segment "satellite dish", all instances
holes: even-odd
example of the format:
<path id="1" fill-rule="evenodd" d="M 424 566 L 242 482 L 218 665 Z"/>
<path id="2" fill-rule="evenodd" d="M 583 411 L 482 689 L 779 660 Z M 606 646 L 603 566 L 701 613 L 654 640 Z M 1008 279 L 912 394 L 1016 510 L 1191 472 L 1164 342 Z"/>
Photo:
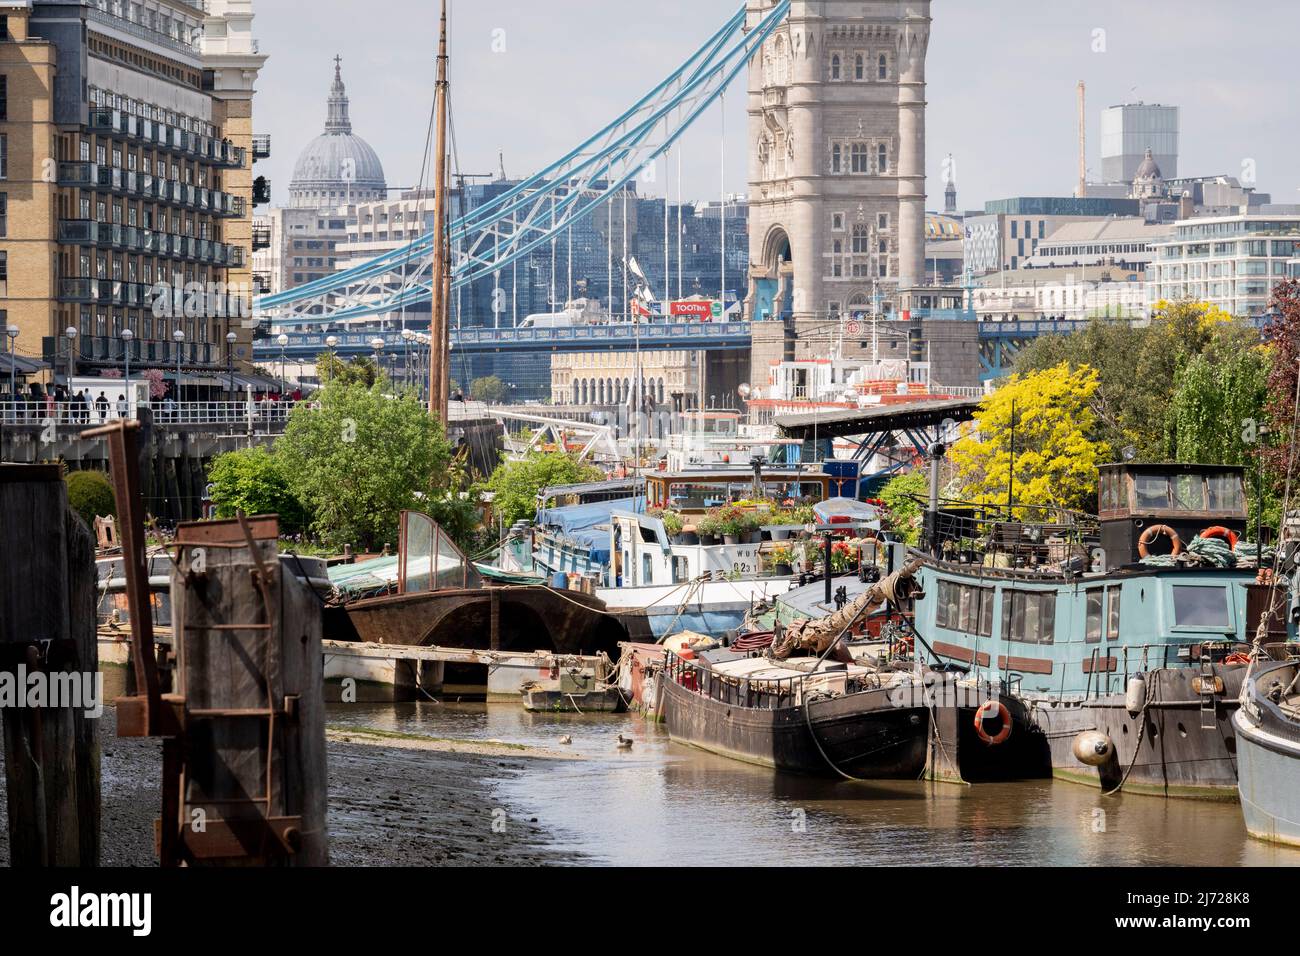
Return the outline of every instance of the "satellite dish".
<path id="1" fill-rule="evenodd" d="M 741 383 L 736 390 L 742 399 L 746 399 L 750 396 L 751 390 L 750 386 L 746 383 Z"/>

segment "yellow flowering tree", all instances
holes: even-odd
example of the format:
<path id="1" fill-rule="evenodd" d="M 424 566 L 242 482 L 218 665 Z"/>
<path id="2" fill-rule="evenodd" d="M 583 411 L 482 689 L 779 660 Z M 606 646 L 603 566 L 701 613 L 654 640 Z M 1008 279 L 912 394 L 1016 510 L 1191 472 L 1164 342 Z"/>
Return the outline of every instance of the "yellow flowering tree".
<path id="1" fill-rule="evenodd" d="M 1108 450 L 1093 439 L 1095 421 L 1093 398 L 1099 386 L 1098 371 L 1087 365 L 1072 366 L 1064 362 L 1051 368 L 1013 376 L 981 402 L 971 433 L 953 446 L 951 456 L 965 499 L 985 503 L 1006 503 L 1014 471 L 1014 499 L 1017 503 L 1077 508 L 1092 510 L 1100 462 Z"/>

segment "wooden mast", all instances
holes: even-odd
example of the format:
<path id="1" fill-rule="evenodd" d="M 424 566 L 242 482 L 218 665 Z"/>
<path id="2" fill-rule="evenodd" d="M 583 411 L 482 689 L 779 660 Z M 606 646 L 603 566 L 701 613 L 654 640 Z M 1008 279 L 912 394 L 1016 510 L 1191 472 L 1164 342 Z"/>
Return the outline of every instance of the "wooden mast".
<path id="1" fill-rule="evenodd" d="M 437 129 L 435 161 L 435 187 L 433 260 L 431 277 L 432 309 L 431 313 L 428 411 L 446 424 L 449 387 L 447 302 L 448 272 L 447 227 L 447 180 L 448 72 L 446 0 L 442 0 L 435 100 Z"/>

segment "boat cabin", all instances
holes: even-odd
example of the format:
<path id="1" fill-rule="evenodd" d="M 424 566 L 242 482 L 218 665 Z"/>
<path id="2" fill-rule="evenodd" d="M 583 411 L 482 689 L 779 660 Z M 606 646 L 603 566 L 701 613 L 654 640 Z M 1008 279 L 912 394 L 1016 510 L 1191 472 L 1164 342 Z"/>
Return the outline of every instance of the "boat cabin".
<path id="1" fill-rule="evenodd" d="M 1170 535 L 1150 531 L 1161 526 L 1173 531 L 1184 546 L 1198 535 L 1216 528 L 1237 537 L 1246 531 L 1247 515 L 1243 468 L 1237 466 L 1170 463 L 1150 464 L 1122 463 L 1100 467 L 1098 516 L 1101 528 L 1101 544 L 1108 568 L 1118 568 L 1139 562 L 1144 544 L 1148 554 L 1168 554 L 1174 549 Z"/>
<path id="2" fill-rule="evenodd" d="M 832 496 L 832 476 L 819 471 L 762 469 L 759 478 L 750 467 L 726 469 L 653 473 L 646 476 L 646 500 L 649 508 L 671 508 L 686 514 L 700 514 L 713 507 L 758 497 L 801 503 L 815 503 Z"/>

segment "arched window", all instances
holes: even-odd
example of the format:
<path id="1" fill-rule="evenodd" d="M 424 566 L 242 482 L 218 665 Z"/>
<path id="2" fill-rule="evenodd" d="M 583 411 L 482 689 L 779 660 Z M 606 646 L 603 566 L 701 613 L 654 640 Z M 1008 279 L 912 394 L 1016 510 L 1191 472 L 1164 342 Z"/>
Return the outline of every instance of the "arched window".
<path id="1" fill-rule="evenodd" d="M 855 56 L 854 71 L 854 80 L 861 81 L 865 79 L 865 68 L 864 57 L 860 54 Z"/>
<path id="2" fill-rule="evenodd" d="M 883 174 L 887 173 L 889 168 L 888 161 L 887 148 L 885 144 L 880 144 L 877 149 L 877 169 L 878 173 Z"/>
<path id="3" fill-rule="evenodd" d="M 851 171 L 854 173 L 865 173 L 869 172 L 868 165 L 868 150 L 866 144 L 860 143 L 854 143 L 851 148 Z"/>
<path id="4" fill-rule="evenodd" d="M 665 401 L 665 385 L 664 380 L 661 376 L 658 381 L 658 400 L 659 404 L 663 404 Z"/>
<path id="5" fill-rule="evenodd" d="M 852 252 L 855 254 L 865 254 L 869 252 L 869 235 L 867 227 L 863 224 L 857 224 L 853 226 L 852 235 Z"/>
<path id="6" fill-rule="evenodd" d="M 841 80 L 841 61 L 838 53 L 831 56 L 830 67 L 830 78 L 833 80 Z"/>
<path id="7" fill-rule="evenodd" d="M 832 173 L 841 173 L 841 146 L 837 143 L 832 145 L 831 160 L 831 169 Z"/>
<path id="8" fill-rule="evenodd" d="M 581 399 L 580 404 L 588 404 L 588 385 L 586 380 L 583 380 L 581 384 L 581 393 L 580 391 Z"/>
<path id="9" fill-rule="evenodd" d="M 884 239 L 881 239 L 878 244 L 878 250 L 880 254 L 887 254 L 889 250 L 888 245 L 888 241 Z"/>
<path id="10" fill-rule="evenodd" d="M 836 238 L 833 242 L 833 252 L 837 255 L 842 253 L 842 240 Z"/>
<path id="11" fill-rule="evenodd" d="M 878 61 L 878 79 L 885 80 L 888 78 L 888 66 L 886 54 L 880 54 Z"/>

